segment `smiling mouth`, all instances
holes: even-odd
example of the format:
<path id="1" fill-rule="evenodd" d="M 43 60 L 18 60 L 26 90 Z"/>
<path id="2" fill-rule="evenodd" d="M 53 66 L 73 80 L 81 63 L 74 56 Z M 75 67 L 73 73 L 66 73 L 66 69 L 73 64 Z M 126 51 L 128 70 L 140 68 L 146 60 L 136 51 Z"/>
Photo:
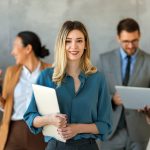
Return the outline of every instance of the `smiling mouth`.
<path id="1" fill-rule="evenodd" d="M 76 55 L 80 52 L 78 51 L 69 51 L 69 53 L 73 55 Z"/>

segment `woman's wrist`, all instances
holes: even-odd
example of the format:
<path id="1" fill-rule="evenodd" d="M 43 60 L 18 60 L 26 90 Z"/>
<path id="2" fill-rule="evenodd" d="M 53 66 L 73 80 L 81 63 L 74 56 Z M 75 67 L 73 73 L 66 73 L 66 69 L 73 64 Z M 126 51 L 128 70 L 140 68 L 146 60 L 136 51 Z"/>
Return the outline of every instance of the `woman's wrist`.
<path id="1" fill-rule="evenodd" d="M 99 132 L 95 124 L 76 124 L 76 130 L 77 134 L 85 133 L 98 134 Z"/>
<path id="2" fill-rule="evenodd" d="M 46 115 L 44 116 L 38 116 L 34 118 L 33 122 L 33 126 L 39 128 L 37 127 L 42 127 L 49 124 L 48 116 Z"/>

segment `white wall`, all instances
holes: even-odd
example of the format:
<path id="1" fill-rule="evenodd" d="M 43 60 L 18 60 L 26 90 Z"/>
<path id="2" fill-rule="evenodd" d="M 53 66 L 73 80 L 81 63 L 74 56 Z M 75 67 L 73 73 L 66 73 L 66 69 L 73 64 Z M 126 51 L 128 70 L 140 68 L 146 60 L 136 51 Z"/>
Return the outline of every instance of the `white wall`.
<path id="1" fill-rule="evenodd" d="M 35 32 L 39 35 L 42 40 L 43 44 L 47 45 L 51 52 L 51 56 L 47 57 L 45 61 L 52 63 L 53 61 L 53 51 L 55 39 L 59 28 L 65 20 L 78 20 L 83 22 L 87 26 L 89 33 L 91 41 L 92 53 L 92 61 L 95 66 L 98 58 L 98 54 L 112 49 L 117 47 L 118 45 L 116 42 L 116 26 L 119 20 L 128 17 L 132 17 L 136 19 L 139 23 L 141 27 L 142 34 L 141 47 L 148 52 L 150 48 L 150 30 L 149 32 L 150 23 L 149 19 L 150 19 L 150 0 L 125 0 L 127 1 L 119 0 L 0 0 L 0 21 L 1 19 L 0 28 L 0 66 L 4 71 L 7 66 L 15 63 L 14 59 L 10 54 L 12 47 L 12 43 L 14 38 L 17 33 L 23 30 L 31 30 Z"/>

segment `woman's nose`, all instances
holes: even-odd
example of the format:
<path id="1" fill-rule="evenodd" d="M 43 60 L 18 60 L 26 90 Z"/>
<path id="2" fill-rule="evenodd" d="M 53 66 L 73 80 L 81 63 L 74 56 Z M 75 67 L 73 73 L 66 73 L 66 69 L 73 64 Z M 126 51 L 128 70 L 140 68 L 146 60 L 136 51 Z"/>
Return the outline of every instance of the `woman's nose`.
<path id="1" fill-rule="evenodd" d="M 77 47 L 77 43 L 74 41 L 72 41 L 71 46 L 71 48 L 76 48 Z"/>

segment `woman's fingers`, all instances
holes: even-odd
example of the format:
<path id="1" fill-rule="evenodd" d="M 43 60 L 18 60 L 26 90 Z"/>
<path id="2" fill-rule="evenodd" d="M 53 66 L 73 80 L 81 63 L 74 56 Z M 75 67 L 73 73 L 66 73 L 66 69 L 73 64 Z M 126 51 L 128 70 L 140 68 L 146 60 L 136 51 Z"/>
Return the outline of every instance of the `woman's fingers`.
<path id="1" fill-rule="evenodd" d="M 49 123 L 59 128 L 62 127 L 66 127 L 67 121 L 67 116 L 64 114 L 52 114 L 50 115 L 49 116 Z"/>
<path id="2" fill-rule="evenodd" d="M 62 118 L 67 119 L 67 115 L 65 114 L 56 114 L 56 117 L 58 117 Z"/>

